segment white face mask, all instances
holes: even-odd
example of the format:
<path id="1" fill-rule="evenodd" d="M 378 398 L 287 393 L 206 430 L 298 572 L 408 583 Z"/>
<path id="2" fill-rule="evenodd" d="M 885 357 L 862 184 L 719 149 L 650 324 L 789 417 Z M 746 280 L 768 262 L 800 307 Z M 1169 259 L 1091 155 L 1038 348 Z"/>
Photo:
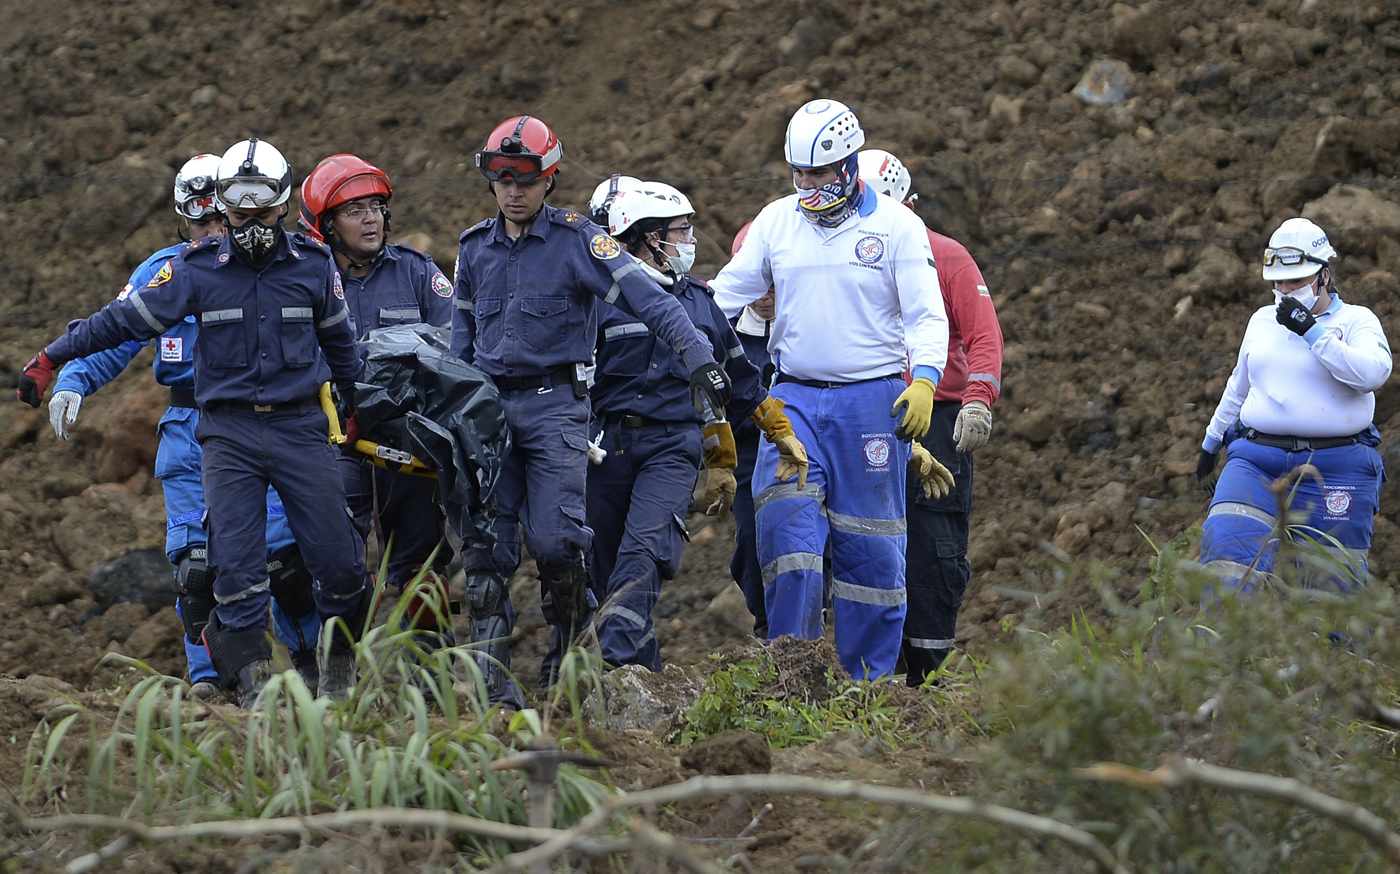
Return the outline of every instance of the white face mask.
<path id="1" fill-rule="evenodd" d="M 1318 300 L 1317 287 L 1317 283 L 1315 280 L 1313 283 L 1290 292 L 1287 296 L 1294 298 L 1310 312 Z M 1284 294 L 1274 288 L 1274 294 L 1276 299 L 1276 303 L 1281 301 Z"/>
<path id="2" fill-rule="evenodd" d="M 675 256 L 667 256 L 667 263 L 674 274 L 678 276 L 686 274 L 693 266 L 696 254 L 696 243 L 668 243 L 678 251 Z"/>

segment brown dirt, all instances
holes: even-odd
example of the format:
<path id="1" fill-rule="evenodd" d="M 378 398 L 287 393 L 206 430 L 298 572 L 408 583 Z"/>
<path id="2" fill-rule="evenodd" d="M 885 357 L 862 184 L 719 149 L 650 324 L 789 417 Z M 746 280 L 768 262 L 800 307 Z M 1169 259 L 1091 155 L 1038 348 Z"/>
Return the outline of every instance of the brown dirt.
<path id="1" fill-rule="evenodd" d="M 1206 506 L 1190 475 L 1198 441 L 1223 386 L 1248 314 L 1267 297 L 1251 266 L 1268 230 L 1344 180 L 1355 184 L 1317 207 L 1339 244 L 1346 295 L 1392 324 L 1399 313 L 1400 234 L 1357 215 L 1393 216 L 1400 143 L 1400 7 L 1380 0 L 1211 2 L 892 2 L 543 3 L 430 0 L 238 0 L 191 9 L 175 0 L 0 4 L 0 381 L 11 382 L 24 361 L 67 322 L 108 302 L 140 259 L 174 239 L 168 181 L 183 159 L 253 133 L 277 143 L 301 174 L 329 152 L 352 149 L 386 168 L 396 183 L 394 232 L 452 264 L 456 234 L 493 208 L 469 161 L 491 123 L 520 110 L 543 116 L 561 133 L 568 161 L 554 202 L 580 206 L 597 180 L 614 171 L 675 181 L 693 197 L 701 239 L 698 275 L 715 272 L 734 232 L 768 200 L 788 192 L 779 139 L 790 110 L 817 92 L 855 105 L 874 145 L 892 149 L 911 167 L 926 222 L 964 241 L 983 267 L 1000 311 L 1008 349 L 995 439 L 978 457 L 971 582 L 958 639 L 979 656 L 1036 602 L 1008 595 L 1049 588 L 1043 541 L 1107 569 L 1100 576 L 1129 596 L 1152 554 L 1138 529 L 1160 543 L 1200 520 Z M 140 365 L 88 402 L 71 443 L 56 442 L 41 411 L 0 403 L 0 596 L 9 622 L 0 640 L 0 673 L 51 675 L 83 688 L 111 683 L 95 666 L 102 653 L 120 649 L 174 673 L 180 658 L 173 617 L 98 603 L 85 589 L 93 565 L 162 538 L 160 487 L 150 476 L 160 392 Z M 747 630 L 725 570 L 732 526 L 719 525 L 712 539 L 693 545 L 656 614 L 665 658 L 689 665 L 744 644 Z M 1125 60 L 1134 72 L 1127 100 L 1115 107 L 1085 107 L 1068 94 L 1089 62 L 1103 56 Z M 1400 570 L 1400 491 L 1386 486 L 1371 560 L 1383 576 Z M 518 665 L 531 677 L 543 643 L 537 607 L 524 595 Z M 1097 604 L 1086 573 L 1059 599 L 1041 599 L 1052 619 Z M 1379 392 L 1377 422 L 1388 435 L 1400 428 L 1400 389 Z M 22 742 L 25 712 L 3 708 Z"/>

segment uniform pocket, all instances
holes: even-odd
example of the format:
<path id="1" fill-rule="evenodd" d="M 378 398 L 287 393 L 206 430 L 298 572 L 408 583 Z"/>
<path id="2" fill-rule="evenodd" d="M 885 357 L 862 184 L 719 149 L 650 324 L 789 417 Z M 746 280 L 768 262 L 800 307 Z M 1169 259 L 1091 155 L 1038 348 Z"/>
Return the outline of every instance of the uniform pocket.
<path id="1" fill-rule="evenodd" d="M 422 322 L 421 312 L 416 302 L 412 300 L 402 300 L 379 308 L 378 321 L 380 326 L 411 324 Z"/>
<path id="2" fill-rule="evenodd" d="M 488 299 L 474 300 L 473 314 L 476 326 L 476 345 L 479 350 L 488 352 L 495 349 L 501 342 L 504 331 L 504 318 L 500 316 L 503 304 L 501 299 Z"/>
<path id="3" fill-rule="evenodd" d="M 206 353 L 200 365 L 212 371 L 231 370 L 246 368 L 248 360 L 248 352 L 244 326 L 244 312 L 242 307 L 205 311 L 200 314 L 200 328 Z"/>
<path id="4" fill-rule="evenodd" d="M 300 368 L 309 366 L 314 362 L 317 348 L 312 309 L 308 307 L 281 307 L 281 334 L 280 338 L 284 365 L 289 368 Z"/>
<path id="5" fill-rule="evenodd" d="M 638 322 L 605 325 L 603 329 L 603 344 L 599 359 L 599 371 L 605 374 L 620 375 L 641 375 L 647 371 L 651 363 L 653 343 L 651 335 L 645 324 Z"/>
<path id="6" fill-rule="evenodd" d="M 523 299 L 519 307 L 523 315 L 522 323 L 522 336 L 528 344 L 537 349 L 546 349 L 552 347 L 566 336 L 571 326 L 570 309 L 568 299 L 564 297 L 538 297 Z"/>

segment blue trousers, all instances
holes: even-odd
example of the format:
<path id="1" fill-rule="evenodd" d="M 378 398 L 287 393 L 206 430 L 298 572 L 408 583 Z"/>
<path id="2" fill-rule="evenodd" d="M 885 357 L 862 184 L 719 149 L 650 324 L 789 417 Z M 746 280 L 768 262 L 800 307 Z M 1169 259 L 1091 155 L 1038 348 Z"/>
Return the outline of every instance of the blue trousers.
<path id="1" fill-rule="evenodd" d="M 959 452 L 952 437 L 953 425 L 962 406 L 958 401 L 935 403 L 930 430 L 919 442 L 954 475 L 954 491 L 941 498 L 925 498 L 919 478 L 911 471 L 906 474 L 908 538 L 906 550 L 908 610 L 904 626 L 902 651 L 911 682 L 916 684 L 939 667 L 954 647 L 957 617 L 971 573 L 967 556 L 973 481 L 973 455 Z"/>
<path id="2" fill-rule="evenodd" d="M 441 574 L 454 556 L 442 532 L 445 518 L 438 500 L 438 484 L 436 479 L 410 475 L 378 467 L 357 453 L 345 453 L 338 460 L 355 526 L 364 542 L 378 528 L 386 545 L 392 538 L 392 549 L 388 559 L 388 582 L 401 588 L 413 577 L 437 548 L 432 568 Z"/>
<path id="3" fill-rule="evenodd" d="M 731 576 L 743 592 L 747 606 L 754 619 L 753 635 L 760 640 L 768 639 L 768 627 L 763 580 L 757 552 L 757 538 L 753 494 L 753 477 L 761 436 L 759 429 L 748 421 L 732 426 L 737 450 L 737 466 L 734 472 L 737 489 L 732 508 L 736 526 L 735 549 L 730 564 Z"/>
<path id="4" fill-rule="evenodd" d="M 1322 483 L 1308 476 L 1298 478 L 1287 508 L 1291 517 L 1286 528 L 1291 539 L 1313 538 L 1325 547 L 1344 546 L 1345 554 L 1328 549 L 1348 569 L 1326 581 L 1344 591 L 1366 578 L 1370 543 L 1384 472 L 1381 458 L 1374 448 L 1359 443 L 1335 448 L 1296 452 L 1239 439 L 1231 441 L 1203 529 L 1200 562 L 1215 572 L 1226 586 L 1248 592 L 1260 586 L 1261 576 L 1274 570 L 1279 545 L 1274 536 L 1278 501 L 1268 487 L 1275 479 L 1303 464 L 1312 464 L 1321 472 Z"/>
<path id="5" fill-rule="evenodd" d="M 209 566 L 216 568 L 215 593 L 220 624 L 233 631 L 266 626 L 270 594 L 264 550 L 264 499 L 270 483 L 283 500 L 288 523 L 315 583 L 312 591 L 322 617 L 353 615 L 369 592 L 362 542 L 352 523 L 334 451 L 327 441 L 327 418 L 316 401 L 307 401 L 266 413 L 216 406 L 202 412 L 196 433 L 203 450 L 203 480 L 209 511 Z"/>
<path id="6" fill-rule="evenodd" d="M 585 499 L 590 411 L 589 399 L 577 399 L 569 385 L 550 388 L 501 391 L 500 398 L 512 436 L 512 450 L 504 461 L 497 485 L 496 543 L 494 548 L 474 547 L 466 556 L 467 570 L 491 570 L 508 582 L 522 559 L 522 540 L 539 567 L 562 567 L 581 562 L 590 550 L 593 533 L 587 526 Z M 565 645 L 568 629 L 560 619 L 545 588 L 541 585 L 543 618 L 553 627 L 549 653 L 542 667 L 542 676 L 551 676 Z M 513 627 L 516 613 L 507 597 L 507 618 Z M 590 592 L 591 606 L 597 606 Z"/>
<path id="7" fill-rule="evenodd" d="M 594 619 L 603 660 L 613 666 L 636 664 L 658 673 L 662 668 L 659 646 L 655 639 L 652 612 L 664 580 L 673 580 L 679 568 L 683 546 L 684 519 L 692 497 L 702 453 L 700 428 L 690 422 L 632 428 L 609 424 L 604 446 L 610 453 L 601 465 L 589 467 L 587 483 L 587 521 L 594 533 L 592 563 L 594 594 L 601 607 Z"/>
<path id="8" fill-rule="evenodd" d="M 170 407 L 159 424 L 160 441 L 155 462 L 155 477 L 161 481 L 167 514 L 167 556 L 174 565 L 191 549 L 207 544 L 204 520 L 206 510 L 202 480 L 202 449 L 194 435 L 200 412 L 194 408 Z M 278 638 L 292 651 L 313 646 L 319 635 L 320 621 L 315 612 L 303 617 L 289 617 L 274 601 L 273 606 L 274 628 Z M 266 494 L 266 555 L 294 543 L 281 500 L 275 490 L 269 487 Z M 191 640 L 186 635 L 184 642 L 190 681 L 215 680 L 217 674 L 202 642 Z"/>
<path id="9" fill-rule="evenodd" d="M 806 488 L 798 491 L 795 481 L 775 482 L 778 451 L 765 441 L 761 444 L 753 481 L 758 543 L 770 637 L 789 635 L 811 640 L 820 637 L 823 599 L 823 554 L 830 540 L 833 611 L 838 655 L 844 668 L 856 678 L 876 678 L 894 674 L 906 612 L 905 571 L 905 480 L 910 448 L 894 437 L 890 409 L 905 386 L 901 379 L 891 378 L 825 388 L 780 382 L 771 393 L 783 400 L 795 433 L 808 452 L 810 468 Z"/>

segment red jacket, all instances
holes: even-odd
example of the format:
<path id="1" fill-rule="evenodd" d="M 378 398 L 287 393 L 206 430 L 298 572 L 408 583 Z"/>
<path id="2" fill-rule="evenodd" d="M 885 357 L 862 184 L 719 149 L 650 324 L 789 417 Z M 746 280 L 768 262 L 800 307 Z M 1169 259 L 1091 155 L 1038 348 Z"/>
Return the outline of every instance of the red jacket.
<path id="1" fill-rule="evenodd" d="M 935 395 L 935 401 L 981 401 L 991 407 L 1000 395 L 1003 348 L 1003 338 L 992 300 L 979 268 L 966 248 L 955 240 L 928 230 L 927 234 L 932 250 L 949 324 L 948 361 Z"/>

